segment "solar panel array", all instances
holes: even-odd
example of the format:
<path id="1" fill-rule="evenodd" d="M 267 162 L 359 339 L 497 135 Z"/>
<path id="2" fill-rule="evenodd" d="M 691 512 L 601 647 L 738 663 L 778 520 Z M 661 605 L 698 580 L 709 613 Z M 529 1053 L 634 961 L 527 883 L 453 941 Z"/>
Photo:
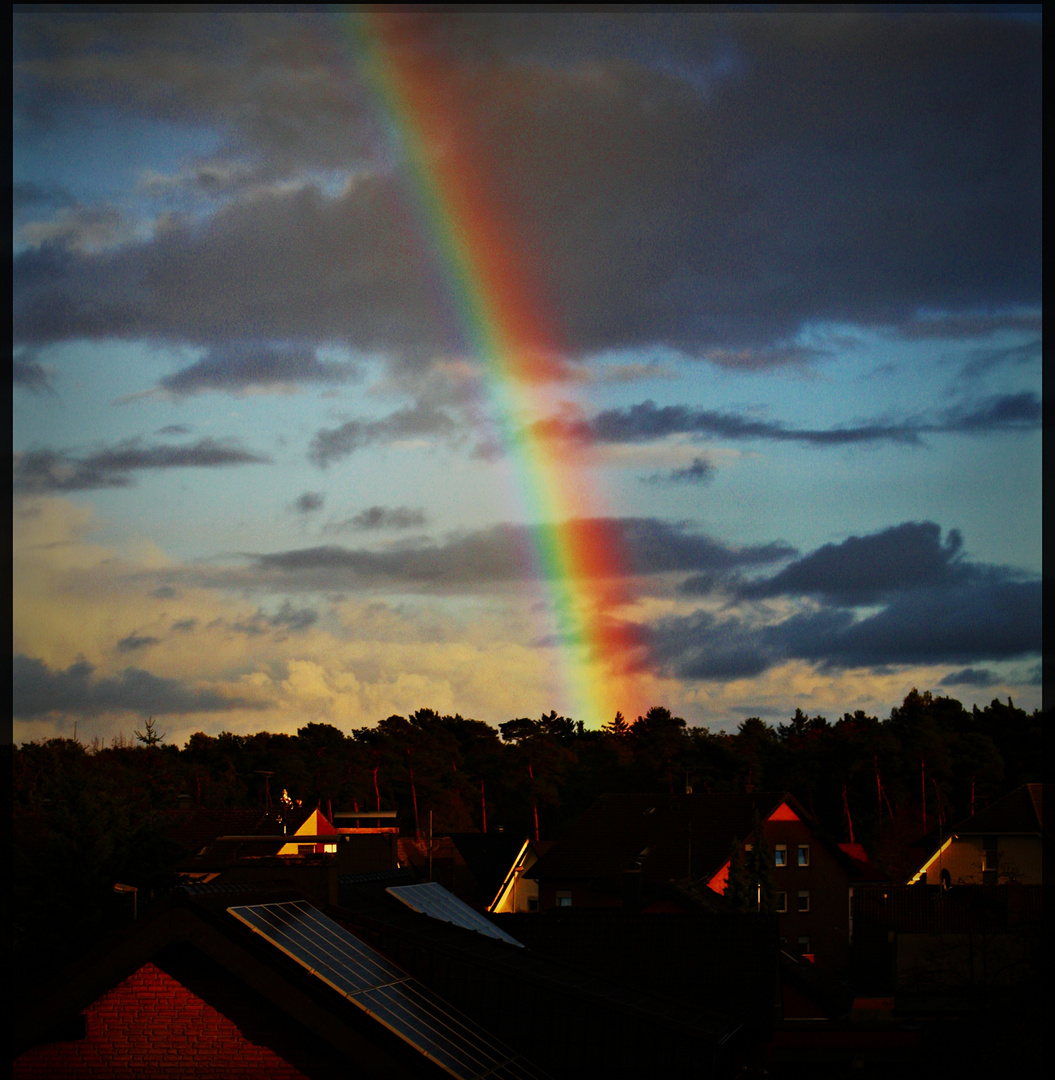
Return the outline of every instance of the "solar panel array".
<path id="1" fill-rule="evenodd" d="M 228 912 L 319 979 L 453 1076 L 467 1080 L 485 1076 L 499 1080 L 542 1080 L 544 1074 L 477 1024 L 453 1008 L 411 976 L 306 901 L 228 907 Z"/>
<path id="2" fill-rule="evenodd" d="M 414 910 L 439 920 L 457 925 L 522 948 L 523 944 L 496 926 L 489 920 L 462 901 L 436 882 L 430 882 L 401 886 L 393 886 L 386 889 L 388 893 Z"/>

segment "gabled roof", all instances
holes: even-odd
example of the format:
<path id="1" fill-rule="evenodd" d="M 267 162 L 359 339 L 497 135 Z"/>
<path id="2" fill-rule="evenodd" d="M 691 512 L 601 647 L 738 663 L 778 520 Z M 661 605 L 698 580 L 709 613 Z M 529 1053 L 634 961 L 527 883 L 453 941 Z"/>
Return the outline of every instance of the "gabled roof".
<path id="1" fill-rule="evenodd" d="M 1012 791 L 953 828 L 953 833 L 960 835 L 994 835 L 1039 834 L 1043 832 L 1042 815 L 1043 784 L 1026 784 Z"/>
<path id="2" fill-rule="evenodd" d="M 486 904 L 494 898 L 524 845 L 524 839 L 514 834 L 492 832 L 488 833 L 467 833 L 451 834 L 450 840 L 457 849 L 477 884 L 480 896 Z"/>
<path id="3" fill-rule="evenodd" d="M 734 839 L 743 843 L 751 836 L 756 818 L 764 822 L 783 808 L 815 827 L 809 813 L 788 793 L 753 793 L 749 794 L 634 795 L 612 794 L 601 796 L 582 817 L 573 823 L 527 875 L 540 879 L 617 879 L 623 872 L 639 868 L 648 883 L 712 877 L 727 862 Z"/>
<path id="4" fill-rule="evenodd" d="M 431 1009 L 470 1050 L 478 1046 L 500 1047 L 499 1043 L 466 1017 L 462 1028 L 459 1013 L 391 964 L 390 960 L 345 929 L 338 929 L 321 911 L 304 900 L 285 882 L 267 884 L 186 886 L 177 892 L 173 906 L 151 919 L 131 925 L 61 977 L 50 994 L 16 1018 L 15 1056 L 24 1052 L 57 1026 L 69 1021 L 127 979 L 175 948 L 184 960 L 191 954 L 220 967 L 246 993 L 269 1001 L 273 1022 L 286 1019 L 333 1049 L 356 1074 L 408 1077 L 440 1076 L 436 1064 L 450 1048 L 446 1044 L 434 1053 L 427 1033 L 438 1026 L 424 1027 L 425 1046 L 416 1027 L 391 1019 L 382 1000 L 399 1005 L 400 995 L 413 997 L 409 1013 L 423 1017 Z M 340 936 L 368 968 L 396 972 L 394 990 L 350 987 L 320 976 L 319 962 L 304 963 L 299 944 L 277 943 L 251 923 L 270 919 L 273 911 L 292 911 L 335 940 Z M 512 1053 L 502 1056 L 504 1075 L 524 1077 L 541 1075 L 519 1055 Z M 152 1029 L 155 1043 L 182 1038 L 183 1019 L 173 1026 L 161 1015 Z M 475 1066 L 466 1065 L 475 1053 L 458 1062 L 453 1075 L 476 1076 Z"/>
<path id="5" fill-rule="evenodd" d="M 854 871 L 853 876 L 858 881 L 884 882 L 889 880 L 889 876 L 873 864 L 863 845 L 856 843 L 839 842 L 837 846 L 839 850 L 852 866 Z"/>
<path id="6" fill-rule="evenodd" d="M 509 1042 L 527 1038 L 536 1062 L 558 1075 L 679 1075 L 735 1035 L 743 1019 L 724 1008 L 714 1011 L 668 997 L 660 998 L 628 979 L 607 977 L 427 916 L 411 910 L 387 894 L 383 882 L 342 883 L 341 904 L 331 914 L 429 984 L 433 990 L 464 1009 Z M 498 916 L 494 921 L 504 929 L 513 925 L 508 920 L 547 919 L 540 915 Z M 664 961 L 652 956 L 652 971 L 663 972 Z"/>

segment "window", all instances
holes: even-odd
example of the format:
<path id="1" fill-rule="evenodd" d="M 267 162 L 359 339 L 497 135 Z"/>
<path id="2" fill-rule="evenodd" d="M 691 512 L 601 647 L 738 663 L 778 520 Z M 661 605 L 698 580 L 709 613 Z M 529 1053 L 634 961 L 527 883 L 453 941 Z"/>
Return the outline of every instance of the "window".
<path id="1" fill-rule="evenodd" d="M 777 844 L 775 851 L 775 865 L 778 867 L 783 867 L 787 865 L 787 846 L 783 844 Z"/>
<path id="2" fill-rule="evenodd" d="M 556 895 L 556 902 L 558 907 L 568 907 L 572 906 L 572 895 L 570 891 L 558 891 Z"/>
<path id="3" fill-rule="evenodd" d="M 802 890 L 798 892 L 798 905 L 797 910 L 800 912 L 810 912 L 810 893 L 806 890 Z"/>
<path id="4" fill-rule="evenodd" d="M 775 911 L 778 913 L 786 913 L 788 909 L 787 904 L 787 892 L 777 892 L 775 900 Z"/>
<path id="5" fill-rule="evenodd" d="M 528 912 L 538 912 L 538 897 L 528 897 Z"/>
<path id="6" fill-rule="evenodd" d="M 315 848 L 314 844 L 299 844 L 297 847 L 297 853 L 302 856 L 315 854 Z"/>
<path id="7" fill-rule="evenodd" d="M 982 885 L 996 885 L 998 878 L 998 842 L 996 837 L 984 837 L 983 842 Z"/>
<path id="8" fill-rule="evenodd" d="M 800 956 L 812 961 L 813 955 L 811 948 L 811 943 L 809 937 L 802 936 L 798 938 L 798 951 Z"/>
<path id="9" fill-rule="evenodd" d="M 799 844 L 797 851 L 797 865 L 801 867 L 806 867 L 810 865 L 810 850 L 809 845 Z"/>

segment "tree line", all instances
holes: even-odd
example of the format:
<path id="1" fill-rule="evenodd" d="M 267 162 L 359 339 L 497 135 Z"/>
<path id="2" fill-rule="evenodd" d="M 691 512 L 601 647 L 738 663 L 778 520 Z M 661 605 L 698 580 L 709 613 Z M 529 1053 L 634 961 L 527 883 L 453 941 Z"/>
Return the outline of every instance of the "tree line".
<path id="1" fill-rule="evenodd" d="M 307 723 L 295 733 L 193 734 L 182 748 L 167 743 L 151 719 L 133 742 L 118 738 L 111 747 L 57 738 L 11 746 L 15 849 L 14 920 L 16 952 L 30 944 L 45 909 L 92 937 L 108 922 L 113 882 L 124 881 L 146 893 L 165 890 L 176 851 L 166 833 L 179 806 L 249 808 L 279 812 L 287 806 L 335 811 L 395 810 L 403 834 L 425 831 L 431 813 L 434 833 L 496 830 L 553 840 L 603 792 L 698 792 L 791 791 L 834 840 L 862 842 L 875 862 L 896 880 L 915 869 L 923 850 L 915 846 L 1024 782 L 1043 780 L 1042 712 L 1027 713 L 1008 700 L 969 710 L 955 699 L 914 690 L 883 719 L 858 711 L 833 720 L 796 711 L 789 721 L 774 726 L 752 716 L 729 734 L 692 726 L 659 705 L 630 723 L 620 713 L 598 731 L 554 712 L 497 725 L 425 708 L 345 732 L 327 723 Z"/>

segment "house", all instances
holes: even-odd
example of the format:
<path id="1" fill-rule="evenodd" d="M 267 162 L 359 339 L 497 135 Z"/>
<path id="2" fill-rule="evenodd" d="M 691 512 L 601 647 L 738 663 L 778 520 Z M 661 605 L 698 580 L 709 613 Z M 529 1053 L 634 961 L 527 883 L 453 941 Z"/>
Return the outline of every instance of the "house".
<path id="1" fill-rule="evenodd" d="M 716 899 L 725 893 L 734 842 L 746 851 L 759 842 L 765 847 L 776 904 L 782 948 L 793 956 L 805 956 L 835 973 L 845 971 L 849 963 L 851 885 L 869 872 L 863 852 L 848 853 L 825 837 L 812 817 L 789 793 L 754 793 L 748 794 L 604 795 L 540 858 L 528 874 L 538 881 L 540 911 L 561 907 L 626 907 L 646 911 L 679 910 L 671 901 L 671 885 L 680 885 L 688 892 L 706 891 Z M 755 836 L 756 822 L 761 824 L 762 836 Z"/>
<path id="2" fill-rule="evenodd" d="M 995 885 L 1008 882 L 1042 885 L 1043 850 L 1051 844 L 1044 833 L 1042 814 L 1043 784 L 1026 784 L 1016 789 L 957 825 L 910 879 L 909 884 L 960 884 Z"/>
<path id="3" fill-rule="evenodd" d="M 608 1080 L 646 1076 L 706 1075 L 717 1078 L 738 1076 L 744 1063 L 757 1059 L 762 1042 L 742 1009 L 728 1007 L 728 997 L 716 1008 L 685 998 L 661 979 L 670 961 L 683 959 L 683 946 L 651 954 L 647 980 L 638 980 L 638 969 L 618 968 L 599 972 L 552 951 L 525 947 L 511 927 L 551 921 L 534 914 L 482 917 L 517 940 L 517 945 L 481 932 L 471 916 L 452 923 L 450 911 L 427 913 L 428 904 L 408 904 L 402 897 L 406 868 L 392 873 L 342 877 L 339 916 L 353 931 L 400 964 L 435 992 L 556 1077 L 604 1076 Z M 773 983 L 765 985 L 765 971 L 775 975 L 776 955 L 775 926 L 769 942 L 757 937 L 765 928 L 754 928 L 759 961 L 750 978 L 763 974 L 762 991 L 766 998 L 764 1020 L 772 1025 Z"/>
<path id="4" fill-rule="evenodd" d="M 332 1080 L 349 1075 L 386 1078 L 475 1077 L 489 1071 L 526 1080 L 544 1075 L 527 1060 L 421 984 L 350 930 L 281 882 L 248 886 L 184 886 L 167 910 L 126 930 L 57 981 L 51 993 L 16 1016 L 12 1075 L 20 1080 L 66 1076 L 110 1078 L 118 1076 L 171 1079 L 190 1077 L 280 1077 L 284 1080 Z"/>
<path id="5" fill-rule="evenodd" d="M 552 841 L 537 841 L 527 838 L 522 844 L 509 865 L 496 892 L 487 909 L 493 913 L 532 913 L 539 911 L 538 882 L 529 873 L 539 859 L 552 845 Z"/>

